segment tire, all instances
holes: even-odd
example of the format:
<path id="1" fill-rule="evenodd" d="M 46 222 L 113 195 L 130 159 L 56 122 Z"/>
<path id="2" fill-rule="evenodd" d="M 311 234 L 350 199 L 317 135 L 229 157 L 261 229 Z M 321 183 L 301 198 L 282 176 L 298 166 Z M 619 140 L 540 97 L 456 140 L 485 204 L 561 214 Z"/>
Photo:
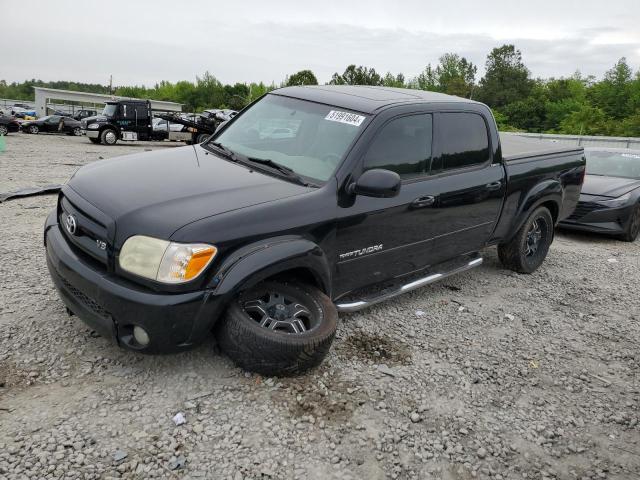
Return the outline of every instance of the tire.
<path id="1" fill-rule="evenodd" d="M 210 134 L 200 133 L 202 134 L 198 134 L 196 141 L 197 144 L 199 144 L 203 142 L 208 138 L 209 138 Z"/>
<path id="2" fill-rule="evenodd" d="M 554 237 L 554 223 L 550 211 L 545 207 L 539 207 L 533 212 L 511 240 L 507 243 L 498 245 L 498 255 L 500 260 L 505 267 L 516 272 L 529 274 L 538 269 L 546 257 Z"/>
<path id="3" fill-rule="evenodd" d="M 624 241 L 629 242 L 633 242 L 637 239 L 640 232 L 640 204 L 636 204 L 631 213 L 630 216 L 626 231 L 619 238 Z"/>
<path id="4" fill-rule="evenodd" d="M 329 351 L 337 329 L 337 311 L 330 299 L 315 287 L 304 284 L 293 284 L 277 281 L 266 281 L 239 294 L 230 304 L 223 318 L 216 327 L 216 335 L 221 350 L 241 368 L 267 376 L 283 376 L 300 374 L 320 364 Z M 278 313 L 281 308 L 283 317 L 297 311 L 292 317 L 279 321 L 274 318 Z M 303 323 L 306 331 L 301 331 L 295 320 Z M 300 304 L 307 311 L 298 317 Z M 282 299 L 292 302 L 288 306 Z M 260 320 L 268 324 L 262 327 Z M 278 301 L 282 302 L 283 307 L 278 306 Z M 283 312 L 288 307 L 288 313 Z M 298 329 L 297 333 L 291 329 Z"/>
<path id="5" fill-rule="evenodd" d="M 108 145 L 115 145 L 117 142 L 118 138 L 117 133 L 114 129 L 110 128 L 106 128 L 108 129 L 103 130 L 101 134 L 100 135 L 100 139 L 101 143 Z"/>
<path id="6" fill-rule="evenodd" d="M 6 136 L 8 133 L 8 129 L 6 125 L 0 125 L 0 136 Z"/>
<path id="7" fill-rule="evenodd" d="M 71 134 L 75 136 L 80 136 L 82 135 L 82 131 L 80 127 L 76 127 L 72 130 Z"/>
<path id="8" fill-rule="evenodd" d="M 28 132 L 33 134 L 37 134 L 39 133 L 39 129 L 37 125 L 32 125 L 28 127 Z"/>
<path id="9" fill-rule="evenodd" d="M 101 139 L 99 138 L 89 138 L 90 141 L 95 144 L 99 144 L 101 143 Z"/>

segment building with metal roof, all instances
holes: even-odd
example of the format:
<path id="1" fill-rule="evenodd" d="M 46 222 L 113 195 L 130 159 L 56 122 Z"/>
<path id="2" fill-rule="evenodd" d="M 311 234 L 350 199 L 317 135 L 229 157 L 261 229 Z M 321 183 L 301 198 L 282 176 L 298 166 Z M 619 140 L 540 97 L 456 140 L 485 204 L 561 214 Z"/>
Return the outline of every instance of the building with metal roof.
<path id="1" fill-rule="evenodd" d="M 102 105 L 109 101 L 128 99 L 134 98 L 112 95 L 98 94 L 94 93 L 55 89 L 34 86 L 35 96 L 35 106 L 38 116 L 43 116 L 48 114 L 47 110 L 48 106 L 53 105 L 55 101 L 65 101 L 76 102 L 80 104 Z M 182 112 L 182 104 L 168 101 L 150 100 L 152 109 L 160 111 L 173 112 Z"/>

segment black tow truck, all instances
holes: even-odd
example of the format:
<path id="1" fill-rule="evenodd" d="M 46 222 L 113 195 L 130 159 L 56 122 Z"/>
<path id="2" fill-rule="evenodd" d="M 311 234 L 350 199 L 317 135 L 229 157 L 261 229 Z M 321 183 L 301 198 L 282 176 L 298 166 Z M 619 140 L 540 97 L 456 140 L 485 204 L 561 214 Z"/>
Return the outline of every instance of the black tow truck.
<path id="1" fill-rule="evenodd" d="M 167 124 L 167 129 L 153 129 L 153 116 L 161 116 L 162 113 L 153 111 L 150 100 L 142 100 L 129 99 L 107 102 L 101 114 L 97 116 L 88 117 L 81 120 L 82 133 L 87 136 L 91 142 L 99 144 L 114 145 L 120 140 L 125 141 L 159 141 L 163 140 L 182 141 L 196 144 L 198 139 L 202 140 L 207 137 L 202 137 L 203 132 L 210 135 L 210 131 L 205 132 L 196 125 L 181 132 L 171 131 Z"/>
<path id="2" fill-rule="evenodd" d="M 527 274 L 541 267 L 553 240 L 555 224 L 569 216 L 576 206 L 586 170 L 583 149 L 501 139 L 489 107 L 473 101 L 431 92 L 363 86 L 286 87 L 268 93 L 221 127 L 203 144 L 100 161 L 80 168 L 63 188 L 45 226 L 46 257 L 51 277 L 69 311 L 124 348 L 149 353 L 179 351 L 198 345 L 213 331 L 222 350 L 243 368 L 270 375 L 299 373 L 320 363 L 328 351 L 336 331 L 338 312 L 354 312 L 483 264 L 482 250 L 495 245 L 504 267 Z"/>

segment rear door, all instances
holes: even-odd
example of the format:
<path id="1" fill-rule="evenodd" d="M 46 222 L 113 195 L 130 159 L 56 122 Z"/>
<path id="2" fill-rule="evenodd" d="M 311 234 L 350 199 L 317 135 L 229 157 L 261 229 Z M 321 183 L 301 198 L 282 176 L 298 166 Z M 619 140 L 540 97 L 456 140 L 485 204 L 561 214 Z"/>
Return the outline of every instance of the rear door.
<path id="1" fill-rule="evenodd" d="M 431 172 L 435 188 L 436 201 L 432 208 L 432 216 L 433 226 L 430 233 L 438 240 L 434 244 L 437 260 L 444 260 L 461 254 L 480 250 L 491 236 L 501 210 L 506 187 L 506 182 L 504 169 L 498 159 L 492 159 L 492 147 L 486 118 L 477 112 L 460 112 L 441 112 L 434 115 L 435 124 L 436 146 Z"/>

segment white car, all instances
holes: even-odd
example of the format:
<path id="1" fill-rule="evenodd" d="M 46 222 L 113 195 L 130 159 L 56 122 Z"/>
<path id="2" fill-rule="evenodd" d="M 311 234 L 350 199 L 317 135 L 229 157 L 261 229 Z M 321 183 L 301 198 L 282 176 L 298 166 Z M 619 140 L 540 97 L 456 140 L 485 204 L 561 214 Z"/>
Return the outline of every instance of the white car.
<path id="1" fill-rule="evenodd" d="M 167 131 L 167 120 L 162 119 L 158 118 L 154 118 L 152 122 L 152 127 L 154 131 Z M 184 125 L 179 124 L 175 123 L 170 123 L 169 126 L 170 131 L 175 132 L 181 132 L 185 128 Z"/>

